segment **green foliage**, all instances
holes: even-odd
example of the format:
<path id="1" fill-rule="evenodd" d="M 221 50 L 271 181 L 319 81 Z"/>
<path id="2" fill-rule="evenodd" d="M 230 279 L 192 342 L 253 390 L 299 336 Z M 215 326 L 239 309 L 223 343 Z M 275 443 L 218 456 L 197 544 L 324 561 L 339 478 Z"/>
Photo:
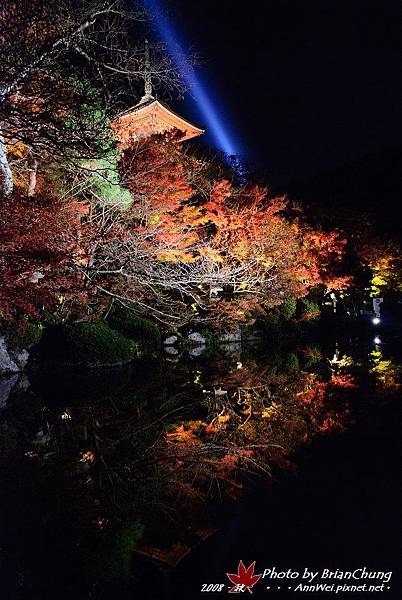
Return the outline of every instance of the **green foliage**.
<path id="1" fill-rule="evenodd" d="M 122 307 L 117 307 L 108 317 L 108 321 L 111 327 L 130 339 L 136 341 L 144 351 L 151 352 L 159 349 L 161 344 L 161 335 L 159 329 L 152 322 L 140 317 L 130 310 Z"/>
<path id="2" fill-rule="evenodd" d="M 132 199 L 129 191 L 120 186 L 118 171 L 117 172 L 118 153 L 116 152 L 107 159 L 102 159 L 87 161 L 83 161 L 81 166 L 82 170 L 81 177 L 82 181 L 81 186 L 83 194 L 92 198 L 92 200 L 101 204 L 112 205 L 122 208 L 127 208 L 131 203 Z"/>
<path id="3" fill-rule="evenodd" d="M 26 322 L 21 330 L 18 331 L 14 329 L 9 332 L 7 336 L 8 347 L 14 350 L 29 349 L 38 344 L 42 338 L 43 332 L 43 325 L 39 324 L 35 324 L 30 322 Z"/>
<path id="4" fill-rule="evenodd" d="M 144 530 L 144 526 L 140 520 L 136 520 L 122 525 L 117 529 L 112 529 L 107 535 L 103 537 L 99 550 L 89 555 L 85 565 L 85 569 L 87 576 L 91 582 L 97 581 L 106 593 L 107 598 L 109 596 L 106 590 L 114 590 L 110 597 L 122 597 L 126 598 L 130 586 L 132 585 L 134 578 L 132 563 L 133 550 L 137 542 L 142 538 Z"/>
<path id="5" fill-rule="evenodd" d="M 117 166 L 121 153 L 114 147 L 115 143 L 109 120 L 102 107 L 102 101 L 98 90 L 94 88 L 85 91 L 85 97 L 89 100 L 80 107 L 80 118 L 88 123 L 90 130 L 100 132 L 99 139 L 99 151 L 96 158 L 79 161 L 78 193 L 95 203 L 118 206 L 125 208 L 131 203 L 131 196 L 129 192 L 120 186 Z"/>
<path id="6" fill-rule="evenodd" d="M 136 344 L 102 322 L 92 323 L 81 323 L 49 327 L 45 331 L 38 349 L 40 359 L 52 362 L 60 362 L 66 364 L 79 364 L 92 366 L 103 365 L 114 365 L 128 362 L 137 356 L 137 348 Z"/>
<path id="7" fill-rule="evenodd" d="M 300 370 L 299 360 L 297 355 L 291 351 L 286 353 L 278 348 L 276 349 L 271 349 L 271 351 L 265 355 L 264 360 L 271 376 L 277 376 L 283 374 L 292 374 Z"/>
<path id="8" fill-rule="evenodd" d="M 137 520 L 118 530 L 112 543 L 109 560 L 107 566 L 111 579 L 121 581 L 126 581 L 132 578 L 132 553 L 136 543 L 141 539 L 144 531 L 144 525 L 138 520 Z"/>
<path id="9" fill-rule="evenodd" d="M 200 333 L 204 336 L 205 340 L 206 351 L 204 355 L 204 356 L 209 354 L 215 351 L 217 346 L 217 341 L 216 337 L 213 332 L 209 329 L 204 328 L 200 328 Z"/>
<path id="10" fill-rule="evenodd" d="M 88 146 L 88 151 L 80 153 L 82 158 L 75 157 L 74 161 L 65 160 L 59 161 L 55 164 L 44 165 L 41 171 L 46 173 L 46 177 L 60 194 L 97 204 L 126 208 L 131 202 L 131 196 L 129 192 L 120 186 L 117 167 L 120 156 L 120 151 L 116 149 L 116 142 L 111 128 L 110 121 L 104 110 L 101 94 L 88 80 L 79 81 L 73 74 L 67 81 L 69 88 L 74 90 L 78 101 L 72 102 L 69 108 L 67 117 L 63 120 L 63 126 L 66 131 L 67 139 L 78 140 L 84 140 Z"/>
<path id="11" fill-rule="evenodd" d="M 299 318 L 306 318 L 310 320 L 314 320 L 318 318 L 320 314 L 320 309 L 319 305 L 308 298 L 305 297 L 298 300 L 297 305 L 297 309 L 296 313 Z"/>
<path id="12" fill-rule="evenodd" d="M 295 315 L 296 313 L 297 303 L 295 298 L 287 298 L 277 309 L 284 320 L 288 321 L 292 319 Z"/>
<path id="13" fill-rule="evenodd" d="M 267 315 L 258 319 L 257 326 L 264 331 L 270 331 L 278 329 L 293 319 L 296 313 L 296 308 L 297 304 L 295 298 L 287 298 L 282 304 L 271 309 Z"/>
<path id="14" fill-rule="evenodd" d="M 103 102 L 100 90 L 96 88 L 90 80 L 83 78 L 80 79 L 74 74 L 64 79 L 71 96 L 67 116 L 63 121 L 64 128 L 67 134 L 73 140 L 82 138 L 91 144 L 93 152 L 99 156 L 107 154 L 114 145 L 114 141 L 110 126 L 110 121 L 107 116 L 103 107 Z"/>
<path id="15" fill-rule="evenodd" d="M 301 351 L 301 356 L 302 368 L 307 371 L 314 367 L 322 361 L 323 355 L 322 351 L 320 347 L 315 345 L 305 346 Z"/>
<path id="16" fill-rule="evenodd" d="M 47 175 L 53 186 L 61 195 L 73 196 L 79 200 L 89 202 L 93 205 L 107 206 L 122 210 L 128 208 L 132 201 L 131 193 L 120 185 L 117 165 L 120 154 L 118 150 L 113 149 L 104 152 L 104 158 L 98 158 L 77 160 L 73 166 L 69 164 L 52 165 Z M 73 188 L 71 183 L 72 179 L 74 183 Z"/>
<path id="17" fill-rule="evenodd" d="M 276 330 L 280 327 L 281 323 L 280 314 L 279 316 L 278 310 L 275 308 L 271 309 L 267 315 L 259 317 L 256 321 L 256 325 L 259 330 L 264 334 L 266 334 Z"/>
<path id="18" fill-rule="evenodd" d="M 300 370 L 299 360 L 297 354 L 292 352 L 286 356 L 286 357 L 283 364 L 283 369 L 285 373 L 294 373 Z"/>

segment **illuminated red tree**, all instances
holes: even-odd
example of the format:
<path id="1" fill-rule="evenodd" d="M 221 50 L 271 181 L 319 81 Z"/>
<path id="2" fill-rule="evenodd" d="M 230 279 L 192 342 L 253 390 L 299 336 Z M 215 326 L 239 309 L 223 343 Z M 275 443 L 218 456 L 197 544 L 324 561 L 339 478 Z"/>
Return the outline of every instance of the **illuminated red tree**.
<path id="1" fill-rule="evenodd" d="M 82 282 L 76 268 L 80 259 L 79 238 L 80 206 L 74 202 L 65 203 L 56 198 L 36 196 L 35 200 L 24 198 L 14 194 L 3 201 L 0 217 L 0 310 L 3 317 L 12 320 L 25 316 L 38 317 L 44 309 L 51 310 L 73 295 L 82 293 Z"/>
<path id="2" fill-rule="evenodd" d="M 227 317 L 234 320 L 241 320 L 283 302 L 286 298 L 304 296 L 312 285 L 329 281 L 328 265 L 332 257 L 342 254 L 342 242 L 335 233 L 329 236 L 309 230 L 287 220 L 285 198 L 268 199 L 265 189 L 255 185 L 237 188 L 229 180 L 213 178 L 213 165 L 193 156 L 174 138 L 156 137 L 136 143 L 124 154 L 120 167 L 121 181 L 132 194 L 131 206 L 114 215 L 114 223 L 106 222 L 108 241 L 94 253 L 86 273 L 89 280 L 103 292 L 167 322 L 179 324 L 193 318 L 204 319 Z M 93 235 L 100 236 L 96 226 Z"/>

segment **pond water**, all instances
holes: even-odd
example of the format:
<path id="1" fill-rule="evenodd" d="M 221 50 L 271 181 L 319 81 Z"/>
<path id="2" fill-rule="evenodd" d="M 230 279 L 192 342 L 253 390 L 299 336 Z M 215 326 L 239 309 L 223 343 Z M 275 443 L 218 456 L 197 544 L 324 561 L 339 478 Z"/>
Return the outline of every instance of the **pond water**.
<path id="1" fill-rule="evenodd" d="M 397 562 L 400 489 L 398 453 L 401 443 L 398 420 L 402 363 L 397 340 L 389 334 L 376 344 L 371 336 L 327 335 L 323 332 L 313 340 L 293 341 L 266 340 L 246 345 L 225 344 L 210 351 L 164 352 L 160 357 L 141 361 L 122 369 L 94 371 L 34 369 L 16 380 L 2 380 L 11 391 L 1 413 L 1 539 L 0 544 L 1 598 L 43 599 L 48 598 L 201 598 L 202 584 L 229 584 L 226 572 L 236 572 L 240 558 L 247 566 L 256 560 L 258 569 L 356 569 L 364 566 L 376 571 L 395 571 L 386 597 L 402 597 Z M 286 598 L 291 591 L 274 580 L 276 594 Z M 267 594 L 265 583 L 252 592 Z"/>

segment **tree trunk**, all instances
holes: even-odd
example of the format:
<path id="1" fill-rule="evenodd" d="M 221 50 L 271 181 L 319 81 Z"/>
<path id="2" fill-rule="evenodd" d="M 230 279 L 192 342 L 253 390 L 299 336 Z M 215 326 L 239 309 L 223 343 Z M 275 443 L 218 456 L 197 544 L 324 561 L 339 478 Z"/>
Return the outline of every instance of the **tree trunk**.
<path id="1" fill-rule="evenodd" d="M 0 195 L 7 196 L 11 195 L 13 188 L 13 183 L 12 172 L 8 160 L 6 152 L 6 145 L 4 141 L 4 137 L 1 128 L 0 131 Z"/>
<path id="2" fill-rule="evenodd" d="M 37 180 L 37 175 L 38 161 L 35 157 L 29 156 L 28 162 L 29 166 L 29 178 L 28 193 L 28 197 L 31 197 L 35 195 L 36 186 Z"/>

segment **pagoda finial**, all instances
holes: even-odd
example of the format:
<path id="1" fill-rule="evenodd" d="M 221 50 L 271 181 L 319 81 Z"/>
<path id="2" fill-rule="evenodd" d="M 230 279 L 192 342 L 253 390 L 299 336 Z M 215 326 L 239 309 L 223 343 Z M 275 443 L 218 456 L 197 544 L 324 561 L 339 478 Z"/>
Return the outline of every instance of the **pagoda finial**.
<path id="1" fill-rule="evenodd" d="M 152 92 L 151 69 L 149 53 L 149 46 L 147 38 L 145 41 L 145 53 L 144 76 L 144 96 L 141 101 L 147 100 L 153 98 Z"/>

